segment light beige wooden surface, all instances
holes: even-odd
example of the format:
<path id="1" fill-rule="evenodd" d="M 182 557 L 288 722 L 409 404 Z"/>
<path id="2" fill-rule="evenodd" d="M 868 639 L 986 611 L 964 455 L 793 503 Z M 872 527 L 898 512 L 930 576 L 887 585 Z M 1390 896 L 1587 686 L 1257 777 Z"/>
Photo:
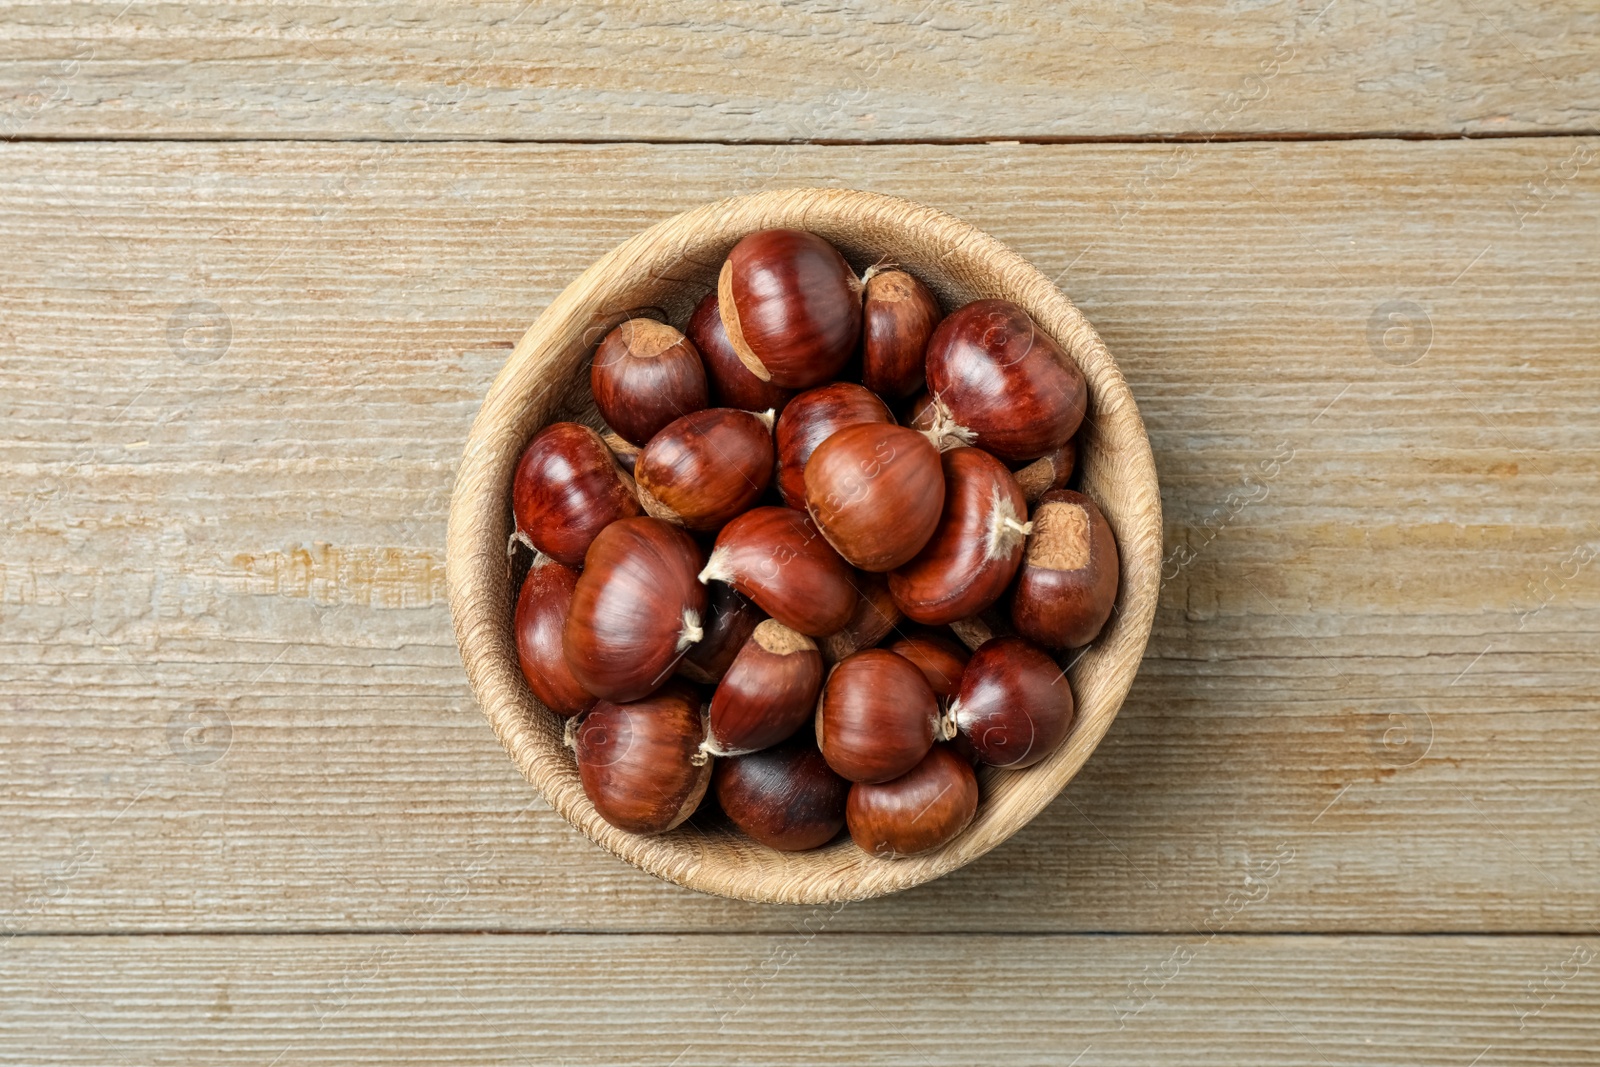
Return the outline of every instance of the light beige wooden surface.
<path id="1" fill-rule="evenodd" d="M 1105 0 L 1076 4 L 916 0 L 876 3 L 763 5 L 667 0 L 643 4 L 508 2 L 449 6 L 413 3 L 307 4 L 8 2 L 0 13 L 0 137 L 165 137 L 742 141 L 831 140 L 864 141 L 1162 136 L 1572 133 L 1600 129 L 1600 72 L 1592 55 L 1600 9 L 1559 0 L 1273 0 L 1194 4 L 1179 0 Z"/>
<path id="2" fill-rule="evenodd" d="M 753 8 L 729 31 L 698 9 L 548 13 L 517 8 L 13 5 L 0 12 L 0 134 L 0 160 L 0 872 L 0 1062 L 486 1062 L 1221 1063 L 1593 1063 L 1600 940 L 1600 666 L 1594 620 L 1600 604 L 1600 166 L 1593 10 L 1563 5 L 1337 3 L 1083 6 L 1070 14 L 977 5 L 866 13 Z M 671 213 L 730 193 L 816 183 L 891 191 L 970 218 L 1054 277 L 1101 331 L 1138 397 L 1156 451 L 1171 560 L 1150 650 L 1124 711 L 1082 775 L 1032 826 L 973 866 L 915 892 L 834 912 L 751 907 L 689 894 L 639 874 L 586 843 L 528 791 L 471 703 L 450 636 L 443 578 L 444 512 L 459 447 L 489 379 L 538 310 L 605 249 Z M 1141 138 L 1186 134 L 1247 143 L 992 145 L 469 144 L 454 140 Z M 1287 38 L 1295 52 L 1249 101 L 1247 77 Z M 1466 141 L 1382 138 L 1396 131 L 1519 135 Z"/>

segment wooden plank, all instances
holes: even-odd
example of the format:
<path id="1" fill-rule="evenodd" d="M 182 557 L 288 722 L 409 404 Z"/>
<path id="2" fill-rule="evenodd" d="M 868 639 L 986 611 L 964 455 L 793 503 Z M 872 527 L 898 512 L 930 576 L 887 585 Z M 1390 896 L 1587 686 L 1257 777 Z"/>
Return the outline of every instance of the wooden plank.
<path id="1" fill-rule="evenodd" d="M 0 9 L 0 137 L 312 138 L 592 140 L 850 141 L 1384 133 L 1481 134 L 1595 131 L 1600 75 L 1593 62 L 1600 12 L 1569 0 L 1404 1 L 1381 8 L 1322 0 L 1201 6 L 1181 2 L 995 5 L 975 2 L 749 7 L 720 0 L 632 5 L 508 2 L 488 4 L 136 4 L 6 2 Z"/>
<path id="2" fill-rule="evenodd" d="M 1599 940 L 1543 937 L 1038 937 L 832 936 L 828 909 L 815 909 L 787 936 L 377 936 L 22 938 L 10 944 L 0 978 L 0 1063 L 266 1064 L 303 1062 L 645 1064 L 971 1064 L 975 1063 L 1252 1065 L 1259 1064 L 1591 1064 L 1600 1033 Z"/>
<path id="3" fill-rule="evenodd" d="M 0 597 L 0 819 L 7 828 L 9 931 L 391 929 L 778 930 L 796 914 L 707 899 L 657 883 L 593 848 L 533 799 L 475 712 L 457 663 L 439 576 L 450 471 L 479 397 L 512 342 L 566 281 L 624 236 L 671 212 L 740 189 L 830 182 L 897 192 L 972 218 L 1055 276 L 1100 326 L 1138 396 L 1155 444 L 1174 557 L 1147 663 L 1120 720 L 1085 772 L 1047 813 L 983 862 L 923 890 L 845 911 L 836 929 L 1189 931 L 1250 887 L 1259 864 L 1280 860 L 1269 894 L 1227 915 L 1227 930 L 1590 931 L 1597 913 L 1600 674 L 1593 654 L 1600 389 L 1600 204 L 1594 139 L 1533 139 L 1471 143 L 817 148 L 16 144 L 0 150 L 0 237 L 8 272 L 0 294 L 0 490 L 5 496 Z"/>

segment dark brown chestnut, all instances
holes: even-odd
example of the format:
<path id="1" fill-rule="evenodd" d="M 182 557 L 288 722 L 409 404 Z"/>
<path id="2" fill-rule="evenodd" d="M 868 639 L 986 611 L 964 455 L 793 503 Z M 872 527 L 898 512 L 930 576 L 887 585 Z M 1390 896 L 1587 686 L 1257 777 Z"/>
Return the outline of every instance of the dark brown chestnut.
<path id="1" fill-rule="evenodd" d="M 1055 751 L 1070 732 L 1074 719 L 1074 699 L 1065 673 L 1049 655 L 1032 643 L 1020 637 L 998 637 L 983 644 L 972 655 L 962 675 L 959 689 L 947 712 L 961 738 L 965 740 L 979 761 L 997 767 L 1022 768 L 1038 763 Z"/>
<path id="2" fill-rule="evenodd" d="M 851 781 L 882 782 L 895 778 L 913 768 L 945 730 L 936 696 L 919 668 L 904 658 L 883 649 L 865 649 L 835 665 L 825 682 L 815 722 L 818 747 L 833 770 Z"/>
<path id="3" fill-rule="evenodd" d="M 789 508 L 771 506 L 751 509 L 722 528 L 700 577 L 703 582 L 719 581 L 730 584 L 769 615 L 803 634 L 819 638 L 847 624 L 858 600 L 851 569 L 824 540 L 807 514 Z"/>
<path id="4" fill-rule="evenodd" d="M 785 503 L 794 508 L 805 509 L 804 467 L 815 449 L 832 434 L 847 426 L 869 423 L 893 423 L 894 419 L 882 400 L 867 388 L 850 382 L 836 382 L 803 392 L 796 396 L 778 417 L 774 434 L 778 463 L 777 482 Z"/>
<path id="5" fill-rule="evenodd" d="M 602 701 L 582 717 L 571 721 L 568 732 L 584 791 L 602 818 L 617 828 L 636 834 L 656 834 L 672 829 L 691 815 L 705 794 L 713 770 L 710 759 L 699 750 L 705 734 L 699 695 L 685 683 L 674 682 L 652 695 L 633 702 L 620 704 Z"/>
<path id="6" fill-rule="evenodd" d="M 1071 357 L 1016 304 L 1003 300 L 978 300 L 963 307 L 941 321 L 928 345 L 926 367 L 928 385 L 940 417 L 932 434 L 943 449 L 955 443 L 974 445 L 1008 461 L 1033 460 L 1063 446 L 1078 429 L 1087 407 L 1087 386 L 1083 375 Z"/>
<path id="7" fill-rule="evenodd" d="M 563 648 L 563 630 L 578 577 L 577 571 L 540 555 L 536 558 L 522 585 L 515 612 L 514 629 L 518 660 L 525 679 L 539 701 L 557 715 L 567 717 L 583 712 L 595 704 L 595 697 L 582 688 L 566 663 Z"/>
<path id="8" fill-rule="evenodd" d="M 898 399 L 914 394 L 923 387 L 926 346 L 943 314 L 938 301 L 927 287 L 910 273 L 896 269 L 877 271 L 869 269 L 864 287 L 863 310 L 863 385 L 885 398 Z"/>
<path id="9" fill-rule="evenodd" d="M 798 737 L 785 744 L 759 752 L 718 760 L 714 774 L 714 787 L 719 804 L 735 825 L 757 842 L 782 851 L 801 851 L 819 847 L 834 838 L 845 825 L 845 809 L 850 784 L 830 769 L 808 737 Z"/>
<path id="10" fill-rule="evenodd" d="M 1075 438 L 1052 452 L 1017 469 L 1014 476 L 1029 505 L 1033 505 L 1047 492 L 1065 487 L 1076 467 L 1077 449 Z"/>
<path id="11" fill-rule="evenodd" d="M 777 229 L 754 232 L 735 244 L 721 270 L 718 285 L 719 311 L 729 342 L 746 366 L 759 378 L 789 389 L 806 389 L 834 379 L 852 355 L 860 339 L 862 284 L 841 254 L 824 239 L 805 231 Z"/>
<path id="12" fill-rule="evenodd" d="M 754 604 L 731 586 L 720 582 L 708 586 L 708 613 L 702 624 L 703 638 L 690 647 L 677 667 L 677 673 L 692 682 L 712 686 L 720 681 L 746 641 L 765 616 Z"/>
<path id="13" fill-rule="evenodd" d="M 926 628 L 916 628 L 886 645 L 887 649 L 907 659 L 921 670 L 935 693 L 940 699 L 947 699 L 955 694 L 961 682 L 962 673 L 970 657 L 968 649 L 947 630 L 942 631 Z"/>
<path id="14" fill-rule="evenodd" d="M 901 424 L 925 433 L 934 429 L 937 416 L 937 408 L 931 395 L 924 390 L 903 406 Z"/>
<path id="15" fill-rule="evenodd" d="M 706 408 L 710 404 L 708 382 L 700 356 L 691 342 L 674 327 L 653 319 L 627 319 L 607 334 L 596 351 L 591 366 L 591 389 L 597 407 L 611 429 L 635 445 L 642 446 L 665 426 L 686 414 Z"/>
<path id="16" fill-rule="evenodd" d="M 935 746 L 910 772 L 883 784 L 857 783 L 851 786 L 845 813 L 852 838 L 862 850 L 879 857 L 893 859 L 925 853 L 949 842 L 972 822 L 979 798 L 977 779 L 970 764 L 946 746 Z"/>
<path id="17" fill-rule="evenodd" d="M 1071 490 L 1055 490 L 1045 494 L 1033 513 L 1033 528 L 1024 549 L 1023 560 L 1012 595 L 1011 620 L 1019 633 L 1045 647 L 1063 649 L 1085 646 L 1099 634 L 1113 610 L 1119 582 L 1120 562 L 1114 536 L 1098 505 L 1091 498 Z"/>
<path id="18" fill-rule="evenodd" d="M 845 626 L 819 640 L 819 648 L 826 663 L 835 663 L 858 651 L 878 645 L 901 620 L 901 613 L 890 595 L 886 576 L 871 572 L 855 572 L 854 581 L 858 596 L 855 608 Z"/>
<path id="19" fill-rule="evenodd" d="M 751 506 L 770 484 L 775 460 L 769 412 L 764 416 L 732 408 L 709 408 L 677 419 L 651 438 L 634 466 L 641 505 L 653 517 L 697 531 L 714 531 Z"/>
<path id="20" fill-rule="evenodd" d="M 758 412 L 769 410 L 781 413 L 795 392 L 759 378 L 746 366 L 728 340 L 720 316 L 717 294 L 714 290 L 702 299 L 688 322 L 685 332 L 700 354 L 717 405 Z"/>
<path id="21" fill-rule="evenodd" d="M 911 429 L 885 424 L 863 424 L 844 428 L 828 438 L 813 453 L 805 468 L 806 505 L 822 534 L 845 559 L 863 570 L 882 572 L 904 565 L 927 543 L 939 521 L 944 499 L 944 478 L 938 452 L 927 437 Z"/>
<path id="22" fill-rule="evenodd" d="M 594 539 L 577 582 L 563 633 L 563 650 L 570 669 L 582 688 L 612 703 L 638 700 L 666 682 L 683 653 L 703 636 L 702 626 L 707 606 L 706 588 L 695 578 L 703 562 L 700 550 L 686 533 L 660 520 L 645 516 L 613 522 Z"/>
<path id="23" fill-rule="evenodd" d="M 960 447 L 941 455 L 945 486 L 944 509 L 931 538 L 914 558 L 888 575 L 889 588 L 896 604 L 909 619 L 929 625 L 943 625 L 978 614 L 1000 599 L 1013 578 L 1021 560 L 1025 538 L 1030 531 L 1025 498 L 1010 473 L 998 460 L 977 448 Z"/>
<path id="24" fill-rule="evenodd" d="M 521 456 L 513 478 L 513 510 L 518 534 L 538 551 L 565 565 L 580 565 L 592 541 L 601 530 L 614 521 L 643 514 L 630 478 L 621 470 L 599 434 L 591 428 L 569 421 L 549 424 L 534 437 Z"/>
<path id="25" fill-rule="evenodd" d="M 814 714 L 823 674 L 823 661 L 813 640 L 770 618 L 760 623 L 738 654 L 712 696 L 706 751 L 717 756 L 732 755 L 768 748 L 794 735 Z"/>

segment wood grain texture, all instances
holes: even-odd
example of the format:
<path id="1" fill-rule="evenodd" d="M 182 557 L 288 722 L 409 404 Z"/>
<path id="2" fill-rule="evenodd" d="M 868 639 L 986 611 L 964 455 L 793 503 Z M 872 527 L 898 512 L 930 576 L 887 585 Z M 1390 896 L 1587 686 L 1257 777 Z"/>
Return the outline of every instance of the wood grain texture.
<path id="1" fill-rule="evenodd" d="M 308 138 L 741 141 L 989 139 L 1413 132 L 1447 135 L 1596 130 L 1600 79 L 1593 57 L 1600 30 L 1600 10 L 1568 2 L 1393 0 L 1380 5 L 1303 0 L 1195 5 L 1176 0 L 1098 0 L 1086 4 L 939 2 L 749 7 L 728 2 L 419 4 L 139 4 L 6 2 L 0 15 L 0 137 Z"/>
<path id="2" fill-rule="evenodd" d="M 10 943 L 0 974 L 0 1063 L 280 1064 L 317 1063 L 898 1064 L 1215 1065 L 1587 1065 L 1600 1038 L 1599 940 L 1563 938 L 1267 937 L 834 937 L 820 908 L 787 936 L 461 936 L 77 938 L 23 938 Z"/>
<path id="3" fill-rule="evenodd" d="M 8 271 L 0 296 L 0 562 L 0 769 L 8 864 L 0 905 L 8 931 L 332 929 L 784 929 L 797 913 L 713 901 L 655 882 L 596 849 L 534 800 L 471 704 L 449 632 L 440 557 L 453 462 L 489 380 L 529 322 L 584 266 L 646 224 L 733 191 L 825 183 L 895 192 L 973 220 L 1054 277 L 1101 331 L 1137 396 L 1155 448 L 1172 560 L 1148 656 L 1117 725 L 1061 800 L 994 854 L 924 890 L 842 911 L 831 930 L 1189 930 L 1220 913 L 1237 930 L 1593 930 L 1599 877 L 1595 523 L 1593 488 L 1600 463 L 1599 141 L 1561 138 L 1469 143 L 818 148 L 315 145 L 9 145 L 0 150 L 0 236 Z M 1268 894 L 1236 907 L 1249 877 L 1286 850 Z"/>

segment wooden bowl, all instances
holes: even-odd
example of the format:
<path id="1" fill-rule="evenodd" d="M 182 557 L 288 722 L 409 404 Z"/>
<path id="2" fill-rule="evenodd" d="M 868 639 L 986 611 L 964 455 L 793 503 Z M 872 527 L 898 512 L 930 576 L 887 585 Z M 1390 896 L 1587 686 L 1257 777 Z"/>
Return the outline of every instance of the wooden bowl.
<path id="1" fill-rule="evenodd" d="M 563 291 L 528 330 L 493 383 L 469 435 L 454 488 L 448 531 L 448 578 L 456 634 L 470 684 L 497 736 L 522 772 L 563 816 L 595 842 L 643 870 L 695 890 L 749 901 L 814 904 L 873 897 L 908 888 L 960 867 L 994 848 L 1039 813 L 1075 775 L 1106 732 L 1133 680 L 1150 632 L 1158 594 L 1162 533 L 1158 487 L 1150 446 L 1132 395 L 1095 329 L 1051 282 L 1000 241 L 949 215 L 896 197 L 837 189 L 797 189 L 727 199 L 678 215 L 643 231 L 604 256 Z M 520 674 L 512 633 L 514 594 L 506 547 L 511 529 L 510 486 L 519 455 L 538 427 L 560 419 L 595 422 L 588 382 L 588 363 L 603 334 L 630 315 L 653 308 L 679 326 L 715 281 L 726 252 L 746 233 L 776 226 L 810 230 L 836 245 L 858 270 L 885 255 L 912 271 L 937 293 L 948 310 L 978 298 L 1004 298 L 1018 303 L 1071 354 L 1086 375 L 1091 395 L 1079 458 L 1083 490 L 1099 502 L 1118 540 L 1123 567 L 1116 610 L 1104 633 L 1069 670 L 1079 715 L 1069 739 L 1050 759 L 1020 772 L 985 768 L 977 817 L 961 835 L 933 853 L 890 861 L 865 854 L 844 835 L 823 849 L 801 853 L 774 852 L 725 827 L 688 824 L 661 836 L 635 836 L 604 823 L 585 796 L 558 719 L 535 700 Z"/>

